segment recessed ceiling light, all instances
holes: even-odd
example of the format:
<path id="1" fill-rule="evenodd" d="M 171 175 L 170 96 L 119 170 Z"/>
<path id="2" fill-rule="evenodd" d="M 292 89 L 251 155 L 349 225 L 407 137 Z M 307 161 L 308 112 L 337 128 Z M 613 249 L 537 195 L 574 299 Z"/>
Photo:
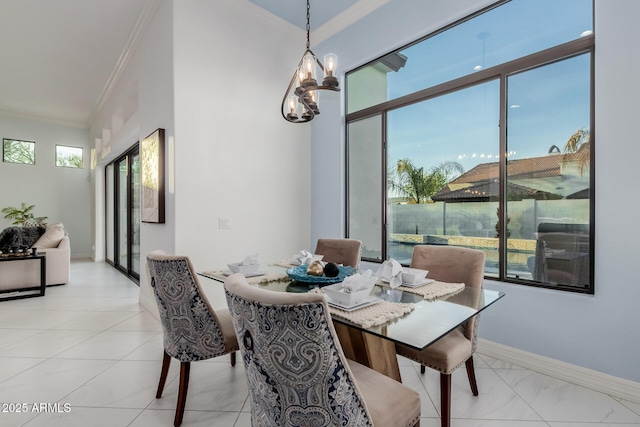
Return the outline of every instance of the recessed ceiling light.
<path id="1" fill-rule="evenodd" d="M 481 65 L 477 65 L 473 67 L 474 72 L 475 71 L 478 71 L 482 69 L 482 66 Z"/>
<path id="2" fill-rule="evenodd" d="M 518 104 L 513 104 L 509 107 L 512 109 L 516 109 L 522 107 Z"/>
<path id="3" fill-rule="evenodd" d="M 583 31 L 580 35 L 582 37 L 588 36 L 593 34 L 593 31 L 591 30 L 587 30 Z"/>

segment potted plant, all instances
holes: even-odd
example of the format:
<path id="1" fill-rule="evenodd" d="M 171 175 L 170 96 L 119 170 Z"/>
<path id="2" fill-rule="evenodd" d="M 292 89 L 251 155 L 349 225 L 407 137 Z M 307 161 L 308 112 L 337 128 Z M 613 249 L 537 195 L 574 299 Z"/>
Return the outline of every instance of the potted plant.
<path id="1" fill-rule="evenodd" d="M 46 226 L 46 222 L 47 217 L 35 217 L 32 211 L 35 205 L 27 205 L 23 201 L 20 208 L 10 206 L 2 209 L 1 213 L 5 214 L 4 218 L 6 219 L 13 220 L 13 225 L 19 225 L 25 227 Z"/>

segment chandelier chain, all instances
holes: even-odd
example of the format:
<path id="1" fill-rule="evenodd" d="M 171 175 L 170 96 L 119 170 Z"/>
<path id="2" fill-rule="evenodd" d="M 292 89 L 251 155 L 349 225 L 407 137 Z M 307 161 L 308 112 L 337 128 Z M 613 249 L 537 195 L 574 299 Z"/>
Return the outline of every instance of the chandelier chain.
<path id="1" fill-rule="evenodd" d="M 307 38 L 306 43 L 306 48 L 309 49 L 310 47 L 310 2 L 311 1 L 307 0 L 307 11 L 306 20 L 307 18 L 306 27 L 306 33 Z"/>

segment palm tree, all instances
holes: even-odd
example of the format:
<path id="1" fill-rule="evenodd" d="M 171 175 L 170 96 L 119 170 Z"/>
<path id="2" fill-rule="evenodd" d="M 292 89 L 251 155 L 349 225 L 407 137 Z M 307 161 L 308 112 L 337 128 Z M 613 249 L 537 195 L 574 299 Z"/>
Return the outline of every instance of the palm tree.
<path id="1" fill-rule="evenodd" d="M 568 139 L 563 148 L 563 165 L 573 161 L 577 162 L 577 164 L 581 176 L 590 163 L 590 131 L 587 129 L 579 129 Z"/>
<path id="2" fill-rule="evenodd" d="M 456 162 L 443 162 L 427 171 L 422 167 L 416 167 L 410 159 L 406 158 L 397 161 L 395 169 L 391 171 L 390 175 L 389 184 L 390 188 L 407 197 L 410 202 L 418 204 L 428 202 L 431 196 L 445 187 L 450 181 L 454 177 L 464 172 L 462 165 Z"/>

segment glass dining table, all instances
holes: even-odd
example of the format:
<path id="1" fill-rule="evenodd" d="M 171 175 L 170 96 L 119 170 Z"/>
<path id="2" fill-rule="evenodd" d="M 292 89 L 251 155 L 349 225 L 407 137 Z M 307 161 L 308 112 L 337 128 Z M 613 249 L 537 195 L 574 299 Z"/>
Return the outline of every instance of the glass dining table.
<path id="1" fill-rule="evenodd" d="M 396 343 L 422 350 L 484 310 L 503 297 L 505 293 L 492 290 L 465 287 L 458 291 L 429 300 L 418 294 L 397 289 L 393 289 L 382 283 L 377 283 L 370 294 L 382 300 L 396 303 L 413 305 L 411 311 L 399 317 L 381 324 L 370 326 L 357 323 L 339 315 L 339 310 L 332 313 L 332 320 L 346 357 L 368 366 L 401 382 L 395 347 Z M 280 265 L 269 265 L 262 268 L 265 279 L 261 282 L 259 277 L 254 277 L 252 281 L 260 288 L 283 292 L 309 292 L 319 285 L 294 281 L 285 274 L 286 269 Z M 226 276 L 222 271 L 198 272 L 201 277 L 217 282 L 223 283 Z"/>

